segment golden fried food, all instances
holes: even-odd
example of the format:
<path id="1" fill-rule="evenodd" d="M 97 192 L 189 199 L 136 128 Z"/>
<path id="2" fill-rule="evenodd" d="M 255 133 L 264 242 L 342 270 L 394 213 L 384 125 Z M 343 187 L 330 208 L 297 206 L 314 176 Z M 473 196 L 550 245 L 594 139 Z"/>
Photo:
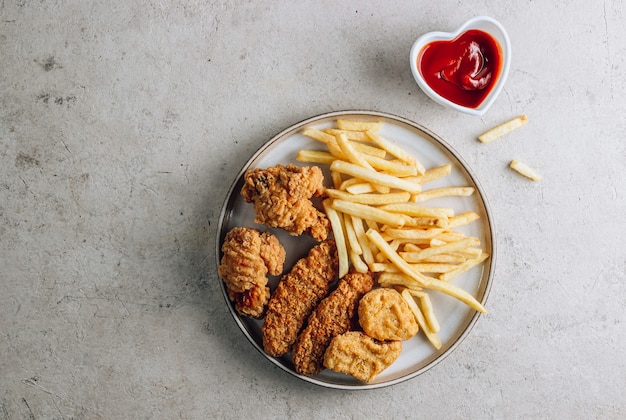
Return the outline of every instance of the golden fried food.
<path id="1" fill-rule="evenodd" d="M 324 179 L 321 169 L 317 166 L 307 167 L 300 167 L 291 164 L 284 166 L 280 164 L 266 169 L 259 168 L 247 171 L 244 178 L 245 179 L 241 194 L 246 202 L 253 203 L 256 214 L 255 223 L 263 224 L 269 227 L 281 228 L 295 236 L 305 233 L 309 234 L 318 241 L 326 239 L 330 232 L 330 224 L 325 214 L 317 209 L 311 201 L 311 197 L 320 197 L 325 194 Z"/>
<path id="2" fill-rule="evenodd" d="M 434 322 L 434 311 L 427 306 L 426 296 L 432 291 L 444 292 L 483 314 L 486 310 L 471 293 L 451 283 L 453 279 L 487 260 L 489 256 L 480 246 L 480 238 L 470 238 L 457 229 L 480 219 L 479 213 L 471 210 L 457 215 L 452 207 L 432 207 L 427 204 L 434 198 L 445 197 L 451 201 L 478 193 L 475 187 L 450 184 L 444 178 L 453 172 L 453 165 L 446 163 L 427 169 L 416 156 L 379 131 L 385 124 L 376 124 L 372 121 L 337 121 L 336 127 L 319 130 L 309 126 L 302 130 L 302 134 L 326 146 L 326 150 L 300 150 L 297 161 L 328 165 L 333 186 L 327 189 L 328 197 L 323 202 L 338 247 L 340 273 L 347 273 L 351 266 L 359 272 L 376 271 L 378 286 L 410 289 L 410 299 L 427 318 Z M 541 174 L 514 160 L 511 167 L 536 180 L 540 179 Z M 437 332 L 419 327 L 435 348 L 441 347 L 441 340 L 436 336 Z M 504 125 L 505 131 L 526 120 L 524 116 Z M 425 188 L 432 181 L 437 181 L 435 188 Z M 488 137 L 495 133 L 490 131 L 481 141 L 489 141 Z"/>
<path id="3" fill-rule="evenodd" d="M 358 310 L 359 322 L 365 333 L 371 337 L 380 340 L 407 340 L 414 336 L 419 330 L 419 326 L 413 313 L 407 303 L 395 289 L 389 288 L 378 288 L 367 293 L 360 301 Z"/>
<path id="4" fill-rule="evenodd" d="M 262 329 L 264 351 L 269 355 L 277 357 L 289 352 L 304 324 L 307 319 L 323 298 L 327 295 L 330 288 L 330 284 L 338 274 L 338 260 L 335 240 L 329 239 L 320 243 L 310 250 L 307 257 L 300 259 L 288 273 L 283 275 L 269 302 L 265 320 Z"/>
<path id="5" fill-rule="evenodd" d="M 324 366 L 334 371 L 349 374 L 362 381 L 366 382 L 370 382 L 381 372 L 391 365 L 399 356 L 402 350 L 402 345 L 401 341 L 379 341 L 369 336 L 362 332 L 354 331 L 350 331 L 335 337 L 331 342 L 324 355 Z"/>
<path id="6" fill-rule="evenodd" d="M 340 280 L 336 289 L 323 299 L 313 313 L 309 316 L 306 327 L 300 334 L 293 347 L 292 358 L 297 372 L 303 375 L 313 375 L 322 371 L 324 353 L 333 338 L 338 335 L 350 330 L 353 325 L 358 323 L 357 316 L 358 304 L 363 295 L 372 289 L 374 282 L 373 274 L 369 272 L 364 273 L 350 272 Z"/>
<path id="7" fill-rule="evenodd" d="M 278 275 L 282 273 L 286 253 L 283 247 L 274 235 L 268 232 L 262 232 L 251 228 L 237 227 L 228 232 L 222 245 L 223 256 L 218 269 L 218 273 L 226 285 L 229 298 L 235 303 L 235 308 L 240 314 L 256 318 L 262 317 L 270 297 L 270 290 L 267 286 L 268 281 L 267 274 Z"/>

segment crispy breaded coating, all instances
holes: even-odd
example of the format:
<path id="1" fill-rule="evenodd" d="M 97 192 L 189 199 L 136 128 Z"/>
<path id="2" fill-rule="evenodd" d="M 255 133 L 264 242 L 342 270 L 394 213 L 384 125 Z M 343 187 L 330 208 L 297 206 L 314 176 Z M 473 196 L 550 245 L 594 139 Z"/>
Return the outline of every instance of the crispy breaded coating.
<path id="1" fill-rule="evenodd" d="M 270 290 L 267 286 L 268 281 L 267 274 L 278 275 L 282 273 L 286 253 L 284 248 L 273 234 L 266 232 L 261 233 L 257 229 L 236 227 L 227 233 L 221 248 L 223 255 L 218 269 L 218 273 L 225 283 L 227 288 L 229 298 L 235 303 L 235 307 L 238 313 L 255 318 L 262 318 L 270 296 Z"/>
<path id="2" fill-rule="evenodd" d="M 410 308 L 399 292 L 391 288 L 379 288 L 369 292 L 360 300 L 358 311 L 360 324 L 366 334 L 378 340 L 407 340 L 415 335 L 419 331 L 419 326 Z"/>
<path id="3" fill-rule="evenodd" d="M 246 172 L 241 194 L 246 202 L 253 203 L 256 216 L 255 223 L 263 224 L 269 227 L 281 228 L 295 236 L 307 233 L 320 242 L 327 238 L 330 232 L 330 224 L 325 214 L 314 207 L 310 197 L 322 197 L 325 193 L 323 171 L 318 167 L 301 167 L 291 164 L 284 166 L 280 164 L 266 169 L 257 168 Z"/>
<path id="4" fill-rule="evenodd" d="M 263 343 L 265 352 L 271 356 L 280 356 L 290 351 L 306 320 L 322 299 L 327 295 L 331 283 L 337 275 L 338 269 L 338 259 L 336 245 L 333 239 L 329 239 L 317 245 L 310 250 L 308 256 L 299 260 L 287 274 L 283 275 L 269 302 L 265 320 L 262 327 Z"/>
<path id="5" fill-rule="evenodd" d="M 379 341 L 359 331 L 350 331 L 343 334 L 336 336 L 331 342 L 324 355 L 324 366 L 334 371 L 349 374 L 362 381 L 367 382 L 371 382 L 380 373 L 392 364 L 399 356 L 402 350 L 402 345 L 401 341 Z"/>
<path id="6" fill-rule="evenodd" d="M 292 351 L 292 358 L 297 372 L 303 375 L 314 375 L 324 370 L 323 363 L 324 352 L 334 337 L 349 330 L 356 319 L 359 300 L 373 287 L 374 279 L 372 273 L 366 273 L 350 272 L 340 280 L 336 289 L 323 299 L 308 319 L 307 325 L 298 337 Z"/>

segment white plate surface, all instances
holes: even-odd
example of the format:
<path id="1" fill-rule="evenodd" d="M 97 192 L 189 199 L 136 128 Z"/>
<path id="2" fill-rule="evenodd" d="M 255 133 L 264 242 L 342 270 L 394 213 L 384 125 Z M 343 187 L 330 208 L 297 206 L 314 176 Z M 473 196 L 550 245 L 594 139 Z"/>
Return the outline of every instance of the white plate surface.
<path id="1" fill-rule="evenodd" d="M 488 295 L 495 263 L 494 234 L 486 200 L 478 182 L 467 166 L 453 149 L 442 139 L 417 123 L 389 114 L 370 111 L 340 111 L 313 117 L 292 126 L 275 136 L 256 152 L 238 174 L 229 191 L 221 212 L 217 233 L 216 256 L 218 265 L 221 258 L 221 244 L 227 232 L 234 227 L 241 226 L 255 227 L 260 230 L 269 230 L 277 236 L 287 251 L 285 271 L 300 258 L 304 257 L 316 242 L 308 236 L 293 237 L 278 229 L 269 229 L 253 222 L 255 215 L 251 204 L 245 203 L 240 194 L 244 173 L 249 169 L 292 163 L 301 166 L 308 165 L 295 161 L 298 150 L 324 150 L 324 146 L 302 135 L 302 129 L 310 127 L 319 129 L 333 127 L 337 118 L 380 121 L 384 124 L 379 132 L 386 138 L 393 141 L 418 158 L 427 169 L 451 163 L 453 168 L 451 174 L 440 180 L 425 184 L 425 189 L 447 186 L 473 186 L 477 192 L 469 197 L 451 197 L 428 201 L 425 205 L 454 208 L 456 214 L 471 210 L 479 214 L 481 219 L 458 230 L 481 239 L 481 248 L 491 256 L 485 263 L 468 271 L 454 280 L 454 284 L 468 291 L 484 305 Z M 465 338 L 480 315 L 461 302 L 437 292 L 430 293 L 436 316 L 441 325 L 440 336 L 443 348 L 437 350 L 428 343 L 421 332 L 411 339 L 404 342 L 402 354 L 393 365 L 383 372 L 371 383 L 362 383 L 349 376 L 326 370 L 312 378 L 296 374 L 289 354 L 279 358 L 267 356 L 263 351 L 261 329 L 262 321 L 240 316 L 227 296 L 225 287 L 222 281 L 222 292 L 234 319 L 253 346 L 263 354 L 273 363 L 285 371 L 306 381 L 329 388 L 348 389 L 369 389 L 392 385 L 414 377 L 434 366 L 452 351 Z M 270 286 L 273 291 L 278 281 L 277 277 L 270 277 Z M 326 165 L 320 165 L 325 171 L 327 184 L 330 180 Z"/>

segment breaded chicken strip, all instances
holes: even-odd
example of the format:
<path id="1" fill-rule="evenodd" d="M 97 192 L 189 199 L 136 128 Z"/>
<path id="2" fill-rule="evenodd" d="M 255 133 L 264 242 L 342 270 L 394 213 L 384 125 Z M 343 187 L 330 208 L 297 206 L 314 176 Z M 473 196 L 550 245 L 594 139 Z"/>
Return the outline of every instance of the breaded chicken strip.
<path id="1" fill-rule="evenodd" d="M 324 366 L 335 371 L 351 375 L 360 380 L 366 382 L 371 382 L 380 373 L 392 364 L 399 356 L 402 350 L 402 341 L 379 341 L 366 335 L 365 333 L 356 331 L 351 331 L 334 337 L 324 355 Z"/>
<path id="2" fill-rule="evenodd" d="M 277 357 L 289 352 L 306 320 L 319 303 L 327 295 L 331 283 L 337 275 L 338 269 L 338 259 L 336 245 L 333 239 L 329 239 L 313 247 L 307 257 L 300 259 L 288 273 L 283 275 L 269 302 L 266 317 L 262 327 L 263 343 L 265 352 L 269 355 Z"/>
<path id="3" fill-rule="evenodd" d="M 358 324 L 357 317 L 358 304 L 363 295 L 373 288 L 374 280 L 372 273 L 366 273 L 350 272 L 339 281 L 337 288 L 321 301 L 319 305 L 308 319 L 307 326 L 300 334 L 293 348 L 292 356 L 296 371 L 303 375 L 315 375 L 324 369 L 323 363 L 324 353 L 333 338 L 338 335 L 350 330 L 353 324 Z"/>
<path id="4" fill-rule="evenodd" d="M 218 269 L 218 273 L 225 283 L 227 288 L 229 298 L 234 302 L 238 313 L 255 318 L 262 318 L 270 296 L 270 290 L 267 286 L 268 281 L 267 274 L 278 275 L 282 273 L 286 253 L 284 248 L 273 234 L 266 232 L 261 233 L 254 228 L 234 228 L 228 232 L 222 245 L 222 251 L 223 255 Z"/>
<path id="5" fill-rule="evenodd" d="M 323 173 L 319 167 L 300 167 L 290 164 L 286 166 L 279 165 L 265 169 L 258 168 L 246 172 L 241 194 L 245 201 L 254 204 L 254 209 L 256 214 L 255 223 L 263 224 L 269 227 L 281 228 L 295 236 L 307 233 L 320 242 L 327 238 L 330 232 L 330 224 L 325 214 L 315 208 L 310 197 L 322 197 L 325 193 Z"/>

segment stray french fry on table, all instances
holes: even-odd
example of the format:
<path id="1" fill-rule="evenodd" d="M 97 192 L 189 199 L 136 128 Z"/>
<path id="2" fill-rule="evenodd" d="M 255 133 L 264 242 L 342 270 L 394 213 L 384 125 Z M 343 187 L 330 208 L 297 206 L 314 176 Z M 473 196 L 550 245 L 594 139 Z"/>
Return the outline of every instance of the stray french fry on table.
<path id="1" fill-rule="evenodd" d="M 540 181 L 544 178 L 538 172 L 526 164 L 517 160 L 512 160 L 509 166 L 516 171 L 522 175 L 534 181 Z"/>
<path id="2" fill-rule="evenodd" d="M 521 127 L 527 123 L 528 119 L 526 115 L 521 115 L 497 126 L 478 136 L 478 139 L 483 143 L 487 143 L 497 139 Z"/>

